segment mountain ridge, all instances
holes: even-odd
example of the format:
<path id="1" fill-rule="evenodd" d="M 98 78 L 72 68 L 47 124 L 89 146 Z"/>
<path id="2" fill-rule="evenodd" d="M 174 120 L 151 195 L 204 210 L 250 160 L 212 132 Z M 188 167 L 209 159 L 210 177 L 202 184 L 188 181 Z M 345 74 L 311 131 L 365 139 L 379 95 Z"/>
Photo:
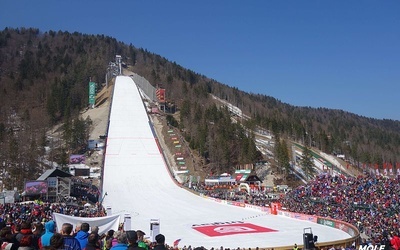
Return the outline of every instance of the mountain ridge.
<path id="1" fill-rule="evenodd" d="M 238 107 L 251 118 L 242 124 L 251 129 L 259 126 L 269 130 L 278 138 L 306 143 L 327 153 L 344 154 L 355 164 L 378 164 L 382 166 L 384 162 L 400 162 L 400 121 L 385 119 L 369 118 L 341 110 L 293 106 L 268 95 L 247 93 L 185 68 L 145 49 L 122 43 L 111 37 L 102 35 L 89 35 L 76 32 L 56 31 L 42 32 L 34 28 L 23 28 L 15 29 L 7 28 L 0 32 L 0 121 L 0 148 L 5 153 L 0 153 L 0 160 L 9 162 L 15 165 L 36 165 L 32 151 L 36 152 L 37 145 L 45 145 L 44 132 L 46 128 L 61 122 L 72 123 L 82 109 L 88 106 L 88 83 L 90 79 L 100 84 L 105 82 L 105 73 L 109 62 L 114 60 L 117 54 L 122 56 L 129 69 L 147 79 L 154 86 L 165 88 L 167 100 L 177 106 L 180 112 L 178 125 L 190 146 L 222 172 L 238 165 L 257 161 L 260 157 L 252 144 L 245 137 L 241 127 L 230 124 L 229 112 L 219 109 L 212 100 L 210 93 Z M 17 148 L 18 155 L 11 152 L 12 147 Z M 77 150 L 69 147 L 69 152 Z"/>

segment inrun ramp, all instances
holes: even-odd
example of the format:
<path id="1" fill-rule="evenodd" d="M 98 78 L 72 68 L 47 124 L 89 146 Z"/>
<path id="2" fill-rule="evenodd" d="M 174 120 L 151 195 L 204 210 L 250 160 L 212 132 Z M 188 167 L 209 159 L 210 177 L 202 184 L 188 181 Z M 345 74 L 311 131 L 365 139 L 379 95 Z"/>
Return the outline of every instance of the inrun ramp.
<path id="1" fill-rule="evenodd" d="M 319 236 L 319 242 L 333 241 L 350 238 L 350 236 L 342 231 L 306 221 L 302 221 L 277 215 L 271 215 L 249 208 L 243 208 L 216 202 L 196 195 L 180 187 L 173 181 L 162 155 L 158 147 L 150 126 L 150 122 L 137 87 L 131 78 L 126 76 L 118 76 L 115 83 L 110 116 L 103 177 L 103 193 L 107 193 L 103 201 L 104 207 L 112 207 L 112 213 L 131 214 L 132 229 L 145 231 L 146 236 L 150 236 L 150 219 L 160 219 L 160 233 L 165 235 L 167 244 L 172 245 L 175 240 L 181 239 L 179 246 L 203 246 L 207 248 L 215 247 L 235 248 L 276 247 L 303 243 L 303 229 L 311 227 L 314 234 Z"/>

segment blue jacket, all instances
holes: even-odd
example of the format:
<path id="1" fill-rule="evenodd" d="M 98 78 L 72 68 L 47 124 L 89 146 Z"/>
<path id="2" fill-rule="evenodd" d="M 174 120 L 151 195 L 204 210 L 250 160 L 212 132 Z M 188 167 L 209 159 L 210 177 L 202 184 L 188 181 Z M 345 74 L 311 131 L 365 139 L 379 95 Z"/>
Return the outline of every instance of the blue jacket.
<path id="1" fill-rule="evenodd" d="M 45 233 L 41 236 L 40 241 L 41 239 L 41 245 L 44 246 L 50 246 L 50 238 L 54 235 L 55 225 L 54 220 L 53 222 L 52 220 L 45 223 Z"/>
<path id="2" fill-rule="evenodd" d="M 127 250 L 128 246 L 127 244 L 119 243 L 114 246 L 110 248 L 112 249 L 109 250 Z"/>
<path id="3" fill-rule="evenodd" d="M 88 242 L 88 238 L 89 234 L 88 232 L 85 232 L 81 230 L 76 234 L 75 238 L 79 241 L 81 249 L 84 249 L 86 246 Z"/>
<path id="4" fill-rule="evenodd" d="M 80 244 L 78 240 L 72 236 L 64 236 L 64 250 L 82 250 L 80 246 Z"/>

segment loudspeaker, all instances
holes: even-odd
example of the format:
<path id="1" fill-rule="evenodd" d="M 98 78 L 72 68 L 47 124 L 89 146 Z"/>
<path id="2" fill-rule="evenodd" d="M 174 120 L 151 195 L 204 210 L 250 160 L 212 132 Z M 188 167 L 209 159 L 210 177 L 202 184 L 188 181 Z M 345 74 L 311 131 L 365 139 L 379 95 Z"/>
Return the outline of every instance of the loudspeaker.
<path id="1" fill-rule="evenodd" d="M 303 236 L 303 242 L 304 250 L 316 249 L 315 248 L 314 241 L 314 237 L 312 233 L 304 233 Z"/>

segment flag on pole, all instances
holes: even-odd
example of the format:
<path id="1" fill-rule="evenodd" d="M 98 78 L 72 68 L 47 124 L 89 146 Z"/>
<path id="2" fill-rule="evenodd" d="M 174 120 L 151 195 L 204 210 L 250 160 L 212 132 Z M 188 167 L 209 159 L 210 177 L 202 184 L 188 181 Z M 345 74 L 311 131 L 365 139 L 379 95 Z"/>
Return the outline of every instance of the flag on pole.
<path id="1" fill-rule="evenodd" d="M 178 239 L 174 241 L 173 244 L 174 247 L 177 247 L 179 243 L 181 240 L 182 239 Z"/>

